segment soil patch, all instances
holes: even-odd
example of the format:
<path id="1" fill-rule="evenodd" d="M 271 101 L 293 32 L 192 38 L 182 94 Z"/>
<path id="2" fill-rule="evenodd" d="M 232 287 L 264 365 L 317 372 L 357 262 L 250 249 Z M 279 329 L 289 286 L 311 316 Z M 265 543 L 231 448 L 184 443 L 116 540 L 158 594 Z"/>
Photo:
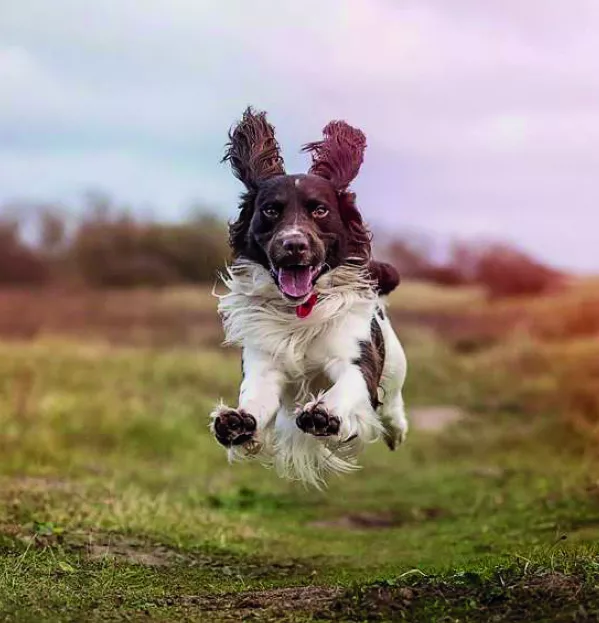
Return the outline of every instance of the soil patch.
<path id="1" fill-rule="evenodd" d="M 188 611 L 199 611 L 206 614 L 206 620 L 225 621 L 290 621 L 294 620 L 295 615 L 299 615 L 327 610 L 329 605 L 342 593 L 341 589 L 333 587 L 310 586 L 251 591 L 213 596 L 183 596 L 176 598 L 168 598 L 157 601 L 155 605 L 161 607 L 173 607 L 182 608 Z"/>
<path id="2" fill-rule="evenodd" d="M 505 577 L 484 580 L 474 573 L 445 579 L 425 578 L 415 581 L 410 585 L 404 584 L 396 586 L 375 585 L 347 592 L 332 601 L 326 609 L 314 613 L 317 617 L 326 620 L 360 621 L 369 620 L 408 620 L 418 622 L 440 620 L 484 622 L 531 621 L 593 621 L 599 612 L 599 592 L 594 582 L 587 583 L 583 578 L 552 572 L 515 578 Z"/>
<path id="3" fill-rule="evenodd" d="M 151 547 L 145 546 L 135 543 L 129 543 L 123 540 L 117 544 L 103 545 L 90 544 L 85 548 L 87 557 L 93 561 L 113 560 L 111 561 L 154 567 L 166 567 L 178 563 L 189 562 L 189 557 L 163 546 L 155 546 Z"/>
<path id="4" fill-rule="evenodd" d="M 153 602 L 158 608 L 172 609 L 188 616 L 202 614 L 206 620 L 223 621 L 239 621 L 288 622 L 313 620 L 358 622 L 369 621 L 409 621 L 425 623 L 432 621 L 473 621 L 479 623 L 517 621 L 595 621 L 599 611 L 599 592 L 595 582 L 576 575 L 572 576 L 556 572 L 535 574 L 513 575 L 508 571 L 493 578 L 484 579 L 476 574 L 464 573 L 444 578 L 434 577 L 408 578 L 349 589 L 321 586 L 306 586 L 204 596 L 185 595 L 160 599 Z"/>
<path id="5" fill-rule="evenodd" d="M 410 513 L 399 514 L 390 512 L 376 513 L 356 513 L 348 514 L 337 517 L 312 521 L 307 525 L 320 528 L 330 528 L 350 530 L 377 530 L 395 528 L 410 523 L 434 520 L 447 514 L 443 509 L 435 507 L 430 508 L 417 508 L 411 509 Z"/>
<path id="6" fill-rule="evenodd" d="M 352 530 L 375 530 L 395 527 L 403 523 L 401 519 L 389 513 L 356 513 L 329 519 L 317 520 L 308 524 L 314 527 L 337 528 Z"/>
<path id="7" fill-rule="evenodd" d="M 410 424 L 415 430 L 421 430 L 429 432 L 440 432 L 449 426 L 466 418 L 466 413 L 458 407 L 454 406 L 430 406 L 428 407 L 418 407 L 411 409 L 408 413 Z"/>

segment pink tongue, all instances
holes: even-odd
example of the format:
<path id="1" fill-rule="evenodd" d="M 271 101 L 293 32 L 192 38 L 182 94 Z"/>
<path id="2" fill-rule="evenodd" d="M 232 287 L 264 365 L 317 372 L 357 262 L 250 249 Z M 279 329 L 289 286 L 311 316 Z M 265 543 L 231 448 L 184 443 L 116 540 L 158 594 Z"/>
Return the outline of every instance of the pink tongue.
<path id="1" fill-rule="evenodd" d="M 304 297 L 312 291 L 312 272 L 310 267 L 296 267 L 292 269 L 280 268 L 278 274 L 278 278 L 280 287 L 284 294 L 296 298 Z"/>

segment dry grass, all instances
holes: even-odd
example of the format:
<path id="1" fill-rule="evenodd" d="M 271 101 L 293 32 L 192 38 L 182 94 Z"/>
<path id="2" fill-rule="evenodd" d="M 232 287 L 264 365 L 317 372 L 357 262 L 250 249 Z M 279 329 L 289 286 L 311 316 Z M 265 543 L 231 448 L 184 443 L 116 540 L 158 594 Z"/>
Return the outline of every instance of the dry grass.
<path id="1" fill-rule="evenodd" d="M 0 289 L 0 337 L 26 339 L 49 335 L 68 335 L 101 337 L 111 342 L 142 345 L 167 345 L 215 346 L 220 342 L 221 330 L 216 311 L 216 300 L 207 287 L 180 287 L 159 290 L 145 289 L 103 291 L 84 289 Z M 419 282 L 405 282 L 390 296 L 390 312 L 398 329 L 415 325 L 433 330 L 453 344 L 480 339 L 486 345 L 516 332 L 543 341 L 565 341 L 577 338 L 599 335 L 599 285 L 596 279 L 574 280 L 562 291 L 536 297 L 489 301 L 480 287 L 448 287 Z"/>
<path id="2" fill-rule="evenodd" d="M 571 281 L 567 288 L 555 293 L 543 296 L 521 300 L 504 301 L 493 306 L 494 313 L 500 316 L 504 314 L 519 314 L 520 328 L 525 329 L 532 335 L 541 340 L 567 340 L 580 337 L 599 335 L 599 283 L 594 279 L 580 279 Z"/>
<path id="3" fill-rule="evenodd" d="M 114 343 L 142 346 L 159 346 L 188 345 L 194 347 L 216 347 L 222 340 L 221 328 L 217 317 L 215 300 L 205 288 L 189 289 L 161 290 L 139 289 L 127 291 L 109 291 L 70 289 L 0 289 L 0 337 L 11 339 L 31 339 L 55 335 L 66 335 L 81 338 L 95 337 Z"/>
<path id="4" fill-rule="evenodd" d="M 572 280 L 566 289 L 548 295 L 493 302 L 488 300 L 480 288 L 453 288 L 415 282 L 405 282 L 390 298 L 390 314 L 412 358 L 423 352 L 432 378 L 441 378 L 445 369 L 461 380 L 446 398 L 476 409 L 491 410 L 507 406 L 527 412 L 557 412 L 576 429 L 599 439 L 599 292 L 598 279 Z M 222 329 L 216 311 L 216 301 L 208 288 L 187 287 L 158 290 L 141 289 L 126 291 L 62 290 L 0 290 L 0 337 L 24 340 L 61 336 L 135 346 L 170 348 L 176 346 L 212 350 L 218 348 L 222 338 Z M 14 411 L 27 411 L 28 379 L 25 373 L 13 389 Z"/>
<path id="5" fill-rule="evenodd" d="M 405 280 L 400 286 L 390 297 L 390 304 L 394 310 L 412 312 L 437 312 L 441 311 L 452 312 L 466 312 L 474 308 L 484 306 L 486 300 L 484 290 L 478 286 L 467 286 L 461 287 L 441 286 L 426 282 Z"/>

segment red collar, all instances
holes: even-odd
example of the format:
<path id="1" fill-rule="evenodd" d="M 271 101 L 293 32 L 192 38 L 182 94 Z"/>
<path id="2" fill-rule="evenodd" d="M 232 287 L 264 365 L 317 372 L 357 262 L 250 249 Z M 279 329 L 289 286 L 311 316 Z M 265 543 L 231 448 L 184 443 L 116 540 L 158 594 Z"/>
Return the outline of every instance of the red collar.
<path id="1" fill-rule="evenodd" d="M 310 315 L 317 301 L 317 294 L 313 293 L 308 300 L 295 308 L 297 317 L 300 318 L 305 318 Z"/>

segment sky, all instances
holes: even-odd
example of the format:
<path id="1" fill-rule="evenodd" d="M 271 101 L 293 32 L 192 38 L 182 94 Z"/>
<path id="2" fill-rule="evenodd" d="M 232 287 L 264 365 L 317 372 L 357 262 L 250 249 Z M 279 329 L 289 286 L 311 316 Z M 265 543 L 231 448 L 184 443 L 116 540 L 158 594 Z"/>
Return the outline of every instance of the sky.
<path id="1" fill-rule="evenodd" d="M 0 0 L 0 203 L 35 199 L 76 204 L 87 190 L 102 190 L 118 200 L 168 219 L 182 216 L 193 202 L 205 204 L 229 218 L 235 214 L 240 185 L 220 162 L 227 131 L 248 104 L 267 111 L 279 138 L 289 172 L 304 172 L 309 165 L 299 146 L 320 137 L 322 127 L 331 119 L 343 119 L 365 131 L 369 142 L 363 168 L 354 186 L 364 218 L 376 229 L 418 235 L 423 232 L 438 240 L 480 238 L 510 241 L 554 265 L 583 272 L 599 270 L 599 3 L 595 0 L 403 0 L 212 0 Z"/>

